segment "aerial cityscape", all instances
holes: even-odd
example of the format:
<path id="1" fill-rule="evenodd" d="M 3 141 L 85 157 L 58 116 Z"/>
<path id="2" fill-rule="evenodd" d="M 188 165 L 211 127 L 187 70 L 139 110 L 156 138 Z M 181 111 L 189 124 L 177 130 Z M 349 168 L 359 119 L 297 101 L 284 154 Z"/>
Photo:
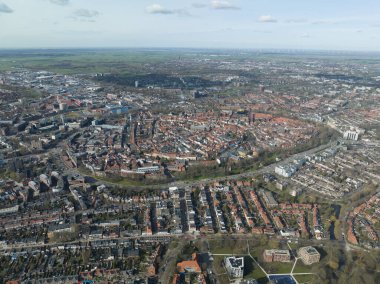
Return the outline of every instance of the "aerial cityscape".
<path id="1" fill-rule="evenodd" d="M 266 25 L 254 33 L 258 43 L 243 40 L 241 34 L 248 17 L 245 13 L 254 10 L 251 1 L 207 1 L 175 3 L 164 1 L 159 4 L 135 1 L 125 4 L 96 0 L 91 8 L 89 1 L 51 0 L 36 0 L 34 4 L 0 0 L 0 24 L 10 29 L 0 29 L 0 283 L 76 283 L 223 284 L 380 283 L 380 49 L 378 36 L 371 34 L 380 24 L 375 11 L 358 8 L 350 0 L 342 10 L 334 4 L 303 4 L 297 0 L 288 7 L 281 3 L 258 4 L 250 28 Z M 153 28 L 116 26 L 121 8 L 126 9 L 126 17 L 144 19 Z M 317 25 L 334 34 L 337 25 L 336 42 L 329 45 L 330 36 L 312 39 Z M 354 24 L 368 33 L 356 32 L 350 40 L 345 37 Z M 318 25 L 314 9 L 330 11 Z M 225 38 L 213 30 L 215 25 L 226 31 Z M 131 39 L 131 44 L 115 40 L 119 35 Z M 293 32 L 309 35 L 291 39 Z M 264 13 L 277 4 L 272 16 Z M 155 33 L 160 28 L 168 33 Z M 268 39 L 269 26 L 273 37 Z"/>

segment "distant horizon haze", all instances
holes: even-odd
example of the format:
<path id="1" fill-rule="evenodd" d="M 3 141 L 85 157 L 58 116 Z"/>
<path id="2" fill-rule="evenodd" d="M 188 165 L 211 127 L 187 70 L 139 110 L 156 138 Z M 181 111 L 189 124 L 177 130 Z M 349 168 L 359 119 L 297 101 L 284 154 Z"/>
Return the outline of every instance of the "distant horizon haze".
<path id="1" fill-rule="evenodd" d="M 170 50 L 184 52 L 192 52 L 192 51 L 208 53 L 216 52 L 221 53 L 225 52 L 226 53 L 237 52 L 241 53 L 248 52 L 282 54 L 317 54 L 326 55 L 330 54 L 337 55 L 350 55 L 355 54 L 360 55 L 371 54 L 380 55 L 380 50 L 355 50 L 313 49 L 268 48 L 224 48 L 202 47 L 164 47 L 146 46 L 114 47 L 110 46 L 100 47 L 76 47 L 18 47 L 0 48 L 0 52 L 13 52 L 18 51 L 25 52 L 29 51 L 34 52 L 39 52 L 43 51 L 52 52 L 76 51 L 80 52 L 91 51 L 97 52 L 106 51 L 117 51 L 145 51 L 160 52 L 158 51 L 166 52 Z"/>

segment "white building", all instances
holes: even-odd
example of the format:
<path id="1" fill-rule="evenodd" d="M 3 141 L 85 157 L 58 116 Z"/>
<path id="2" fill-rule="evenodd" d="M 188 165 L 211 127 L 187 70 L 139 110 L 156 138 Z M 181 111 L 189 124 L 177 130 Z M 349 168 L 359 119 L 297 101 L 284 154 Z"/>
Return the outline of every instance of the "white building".
<path id="1" fill-rule="evenodd" d="M 39 192 L 39 185 L 34 181 L 29 181 L 28 186 L 35 192 Z"/>
<path id="2" fill-rule="evenodd" d="M 302 192 L 302 190 L 300 189 L 294 189 L 290 191 L 289 194 L 294 197 L 295 197 L 301 194 Z"/>
<path id="3" fill-rule="evenodd" d="M 283 237 L 296 237 L 298 236 L 298 232 L 296 230 L 292 229 L 281 229 L 280 231 L 280 235 Z"/>
<path id="4" fill-rule="evenodd" d="M 46 186 L 50 187 L 50 181 L 49 177 L 45 174 L 41 174 L 39 177 L 40 181 L 41 182 L 45 184 Z"/>
<path id="5" fill-rule="evenodd" d="M 20 205 L 16 205 L 12 207 L 4 208 L 0 209 L 0 215 L 3 214 L 13 213 L 18 212 L 19 206 Z"/>
<path id="6" fill-rule="evenodd" d="M 156 173 L 160 171 L 160 170 L 159 166 L 153 166 L 149 167 L 142 167 L 137 169 L 136 172 L 139 173 L 145 173 L 143 174 L 152 173 Z"/>
<path id="7" fill-rule="evenodd" d="M 230 277 L 235 278 L 242 278 L 244 274 L 244 258 L 242 257 L 237 258 L 235 257 L 226 257 L 225 260 L 225 266 L 228 273 Z"/>
<path id="8" fill-rule="evenodd" d="M 359 133 L 355 131 L 353 131 L 349 130 L 351 131 L 346 131 L 343 136 L 345 140 L 346 139 L 349 140 L 353 140 L 357 141 L 359 138 Z"/>
<path id="9" fill-rule="evenodd" d="M 275 169 L 275 173 L 281 176 L 289 178 L 290 177 L 296 172 L 296 168 L 289 166 L 277 166 Z"/>

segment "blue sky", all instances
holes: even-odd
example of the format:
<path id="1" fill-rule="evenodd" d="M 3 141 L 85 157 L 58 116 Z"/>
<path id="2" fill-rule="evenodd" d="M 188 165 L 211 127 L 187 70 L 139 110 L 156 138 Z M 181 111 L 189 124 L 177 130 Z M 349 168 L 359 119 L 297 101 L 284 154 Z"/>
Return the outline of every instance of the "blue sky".
<path id="1" fill-rule="evenodd" d="M 372 0 L 202 0 L 18 0 L 0 0 L 0 48 L 77 47 L 188 47 L 211 48 L 254 48 L 348 50 L 380 51 L 380 1 Z"/>

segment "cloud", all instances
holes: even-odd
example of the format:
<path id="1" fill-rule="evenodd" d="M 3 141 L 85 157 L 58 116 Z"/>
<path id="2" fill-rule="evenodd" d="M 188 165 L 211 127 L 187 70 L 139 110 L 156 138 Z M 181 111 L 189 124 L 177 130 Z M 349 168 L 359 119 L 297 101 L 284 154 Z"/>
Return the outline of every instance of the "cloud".
<path id="1" fill-rule="evenodd" d="M 310 35 L 307 33 L 302 34 L 300 37 L 303 38 L 310 38 Z"/>
<path id="2" fill-rule="evenodd" d="M 211 6 L 213 9 L 222 10 L 239 10 L 240 8 L 234 5 L 229 1 L 225 0 L 212 0 L 211 2 Z"/>
<path id="3" fill-rule="evenodd" d="M 339 23 L 340 22 L 336 20 L 326 19 L 322 19 L 320 20 L 316 20 L 311 23 L 314 25 L 322 25 L 326 24 L 329 25 L 333 24 L 334 25 Z"/>
<path id="4" fill-rule="evenodd" d="M 269 15 L 264 15 L 259 17 L 259 22 L 266 23 L 276 23 L 277 21 L 278 20 Z"/>
<path id="5" fill-rule="evenodd" d="M 266 34 L 271 34 L 274 32 L 267 30 L 261 30 L 256 29 L 252 30 L 252 32 Z"/>
<path id="6" fill-rule="evenodd" d="M 74 12 L 72 18 L 76 20 L 82 21 L 93 22 L 96 20 L 94 19 L 100 15 L 100 14 L 98 11 L 94 10 L 83 9 L 79 9 L 75 11 Z"/>
<path id="7" fill-rule="evenodd" d="M 146 7 L 146 12 L 150 14 L 172 15 L 175 14 L 185 16 L 190 16 L 189 12 L 187 10 L 183 9 L 170 9 L 166 8 L 159 4 L 153 4 L 151 5 Z"/>
<path id="8" fill-rule="evenodd" d="M 316 25 L 336 25 L 345 24 L 362 23 L 367 22 L 365 23 L 369 23 L 379 20 L 376 18 L 367 17 L 363 17 L 357 16 L 359 17 L 343 17 L 331 18 L 327 18 L 313 19 L 315 20 L 311 21 L 311 24 Z"/>
<path id="9" fill-rule="evenodd" d="M 307 23 L 308 21 L 307 19 L 301 18 L 296 18 L 292 19 L 289 19 L 284 22 L 288 23 Z"/>
<path id="10" fill-rule="evenodd" d="M 203 3 L 192 3 L 192 7 L 195 8 L 203 8 L 207 7 L 207 5 Z"/>
<path id="11" fill-rule="evenodd" d="M 0 13 L 11 13 L 14 11 L 4 3 L 0 2 Z"/>
<path id="12" fill-rule="evenodd" d="M 151 14 L 175 14 L 174 10 L 172 10 L 165 8 L 159 4 L 153 4 L 147 7 L 146 6 L 146 11 Z"/>
<path id="13" fill-rule="evenodd" d="M 69 4 L 70 0 L 49 0 L 52 4 L 56 4 L 61 6 L 65 6 Z"/>

